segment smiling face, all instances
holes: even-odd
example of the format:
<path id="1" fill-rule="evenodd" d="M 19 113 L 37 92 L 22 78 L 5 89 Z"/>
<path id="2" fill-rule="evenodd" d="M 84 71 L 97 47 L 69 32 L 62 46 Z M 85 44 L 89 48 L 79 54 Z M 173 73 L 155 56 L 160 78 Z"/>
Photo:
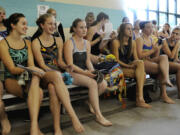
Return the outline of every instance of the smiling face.
<path id="1" fill-rule="evenodd" d="M 21 19 L 20 17 L 18 23 L 14 25 L 15 24 L 11 24 L 12 28 L 12 32 L 14 29 L 16 31 L 21 35 L 25 35 L 27 31 L 28 27 L 27 26 L 27 21 L 25 17 L 21 17 Z"/>
<path id="2" fill-rule="evenodd" d="M 55 30 L 55 18 L 52 16 L 51 16 L 47 18 L 46 19 L 44 23 L 45 24 L 41 24 L 41 28 L 43 29 L 43 32 L 45 32 L 49 34 L 53 34 Z"/>
<path id="3" fill-rule="evenodd" d="M 171 34 L 171 39 L 174 40 L 179 40 L 180 38 L 180 30 L 178 29 L 174 29 Z"/>
<path id="4" fill-rule="evenodd" d="M 6 14 L 4 10 L 0 10 L 0 22 L 1 24 L 2 20 L 6 18 Z"/>
<path id="5" fill-rule="evenodd" d="M 80 37 L 85 37 L 87 32 L 87 28 L 86 23 L 85 21 L 81 21 L 79 22 L 78 22 L 77 26 L 73 28 L 74 31 L 76 35 L 78 35 Z"/>

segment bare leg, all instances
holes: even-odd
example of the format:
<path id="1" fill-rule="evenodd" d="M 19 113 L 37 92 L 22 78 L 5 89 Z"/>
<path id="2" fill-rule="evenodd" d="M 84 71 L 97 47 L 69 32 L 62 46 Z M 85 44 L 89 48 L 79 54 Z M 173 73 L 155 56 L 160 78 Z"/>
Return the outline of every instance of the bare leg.
<path id="1" fill-rule="evenodd" d="M 105 119 L 100 110 L 99 103 L 98 88 L 98 86 L 95 80 L 86 76 L 80 74 L 74 73 L 71 74 L 74 79 L 74 84 L 87 87 L 89 88 L 89 98 L 90 104 L 91 104 L 96 116 L 96 121 L 100 123 L 101 125 L 106 126 L 111 126 L 112 124 L 111 122 L 106 119 Z"/>
<path id="2" fill-rule="evenodd" d="M 144 64 L 143 61 L 137 60 L 139 61 L 134 61 L 136 62 L 132 63 L 136 65 L 135 74 L 137 81 L 137 87 L 138 89 L 136 90 L 138 94 L 137 93 L 136 100 L 136 105 L 140 107 L 149 108 L 153 107 L 152 106 L 148 104 L 145 103 L 143 95 L 143 90 L 145 78 Z"/>
<path id="3" fill-rule="evenodd" d="M 160 79 L 161 89 L 161 98 L 162 98 L 164 102 L 168 103 L 172 103 L 175 102 L 171 100 L 173 99 L 171 99 L 167 96 L 166 89 L 166 84 L 162 83 L 165 79 L 164 80 L 164 76 L 162 72 L 160 72 L 159 65 L 157 63 L 148 61 L 144 61 L 145 65 L 145 67 L 146 73 L 153 74 L 157 74 L 159 81 Z M 169 70 L 168 73 L 169 74 Z M 167 76 L 169 77 L 169 75 Z"/>
<path id="4" fill-rule="evenodd" d="M 178 90 L 178 98 L 180 98 L 180 64 L 178 63 L 173 62 L 169 62 L 170 70 L 170 72 L 176 73 L 176 83 Z"/>
<path id="5" fill-rule="evenodd" d="M 38 135 L 42 135 L 42 133 L 39 128 L 38 123 L 38 118 L 40 105 L 43 98 L 43 93 L 39 86 L 39 78 L 37 76 L 33 76 L 31 82 L 30 88 L 29 89 L 28 98 L 27 103 L 28 101 L 29 115 L 30 113 L 31 124 L 30 135 L 37 135 L 38 132 Z"/>
<path id="6" fill-rule="evenodd" d="M 6 113 L 5 114 L 5 109 L 4 104 L 2 100 L 3 90 L 3 85 L 1 81 L 0 83 L 0 118 L 2 130 L 2 135 L 6 135 L 10 133 L 11 130 L 11 126 Z"/>
<path id="7" fill-rule="evenodd" d="M 80 133 L 84 131 L 84 128 L 80 122 L 76 114 L 75 113 L 74 109 L 72 107 L 69 94 L 68 90 L 64 83 L 60 73 L 59 72 L 51 71 L 50 72 L 46 72 L 45 76 L 44 77 L 45 81 L 49 83 L 52 83 L 55 88 L 56 93 L 59 100 L 61 101 L 69 115 L 72 121 L 73 125 L 74 128 L 76 132 Z"/>
<path id="8" fill-rule="evenodd" d="M 145 79 L 144 76 L 145 75 L 144 69 L 144 65 L 143 61 L 138 60 L 140 61 L 135 61 L 131 64 L 135 64 L 136 65 L 136 69 L 134 70 L 135 69 L 131 69 L 123 68 L 123 72 L 125 77 L 134 78 L 138 79 L 137 80 L 136 93 L 136 105 L 140 107 L 148 108 L 152 108 L 151 107 L 150 105 L 145 103 L 143 95 L 143 88 Z M 144 74 L 142 74 L 143 72 Z"/>
<path id="9" fill-rule="evenodd" d="M 104 80 L 99 84 L 98 85 L 98 95 L 99 95 L 103 94 L 106 90 L 107 86 L 107 82 Z"/>
<path id="10" fill-rule="evenodd" d="M 98 95 L 99 95 L 103 94 L 106 90 L 107 86 L 107 82 L 104 80 L 99 84 L 98 85 Z M 95 112 L 92 106 L 89 102 L 90 101 L 85 102 L 88 104 L 90 111 L 92 114 L 95 114 Z"/>
<path id="11" fill-rule="evenodd" d="M 40 131 L 38 124 L 38 117 L 40 105 L 41 101 L 43 97 L 43 95 L 42 91 L 39 87 L 39 78 L 37 76 L 33 76 L 29 90 L 28 97 L 28 101 L 27 99 L 29 111 L 31 122 L 30 135 L 42 135 L 42 133 Z M 17 80 L 11 79 L 6 79 L 5 84 L 6 90 L 10 93 L 23 98 L 22 89 L 20 85 L 19 86 Z"/>
<path id="12" fill-rule="evenodd" d="M 160 55 L 160 56 L 155 58 L 154 61 L 155 62 L 157 62 L 158 63 L 160 72 L 162 73 L 163 79 L 161 83 L 163 83 L 171 87 L 173 86 L 169 79 L 169 63 L 167 55 Z"/>
<path id="13" fill-rule="evenodd" d="M 54 86 L 52 85 L 54 84 L 49 84 L 48 86 L 50 101 L 50 109 L 53 117 L 54 129 L 54 135 L 62 135 L 62 132 L 60 128 L 60 106 L 59 99 L 57 97 Z"/>

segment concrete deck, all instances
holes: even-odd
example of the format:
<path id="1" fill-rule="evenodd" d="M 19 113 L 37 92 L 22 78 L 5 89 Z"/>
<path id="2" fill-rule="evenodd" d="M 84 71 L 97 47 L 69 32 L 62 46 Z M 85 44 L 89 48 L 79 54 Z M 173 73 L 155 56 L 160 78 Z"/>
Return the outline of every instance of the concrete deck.
<path id="1" fill-rule="evenodd" d="M 180 129 L 180 100 L 177 100 L 175 97 L 177 91 L 176 88 L 168 88 L 168 94 L 176 101 L 176 105 L 171 105 L 164 103 L 158 99 L 159 91 L 154 93 L 152 91 L 151 95 L 153 98 L 153 103 L 150 104 L 154 107 L 151 109 L 146 109 L 135 107 L 135 102 L 127 101 L 127 109 L 122 109 L 120 102 L 116 99 L 112 98 L 108 99 L 100 99 L 100 106 L 103 113 L 107 118 L 113 122 L 113 127 L 103 127 L 94 121 L 95 117 L 89 113 L 87 105 L 82 102 L 77 102 L 73 105 L 78 116 L 83 123 L 86 130 L 87 131 L 81 135 L 151 135 L 180 135 L 179 127 Z M 26 121 L 28 114 L 26 110 L 21 111 L 10 113 L 8 115 L 12 125 L 12 131 L 10 135 L 29 135 L 29 130 L 30 122 Z M 53 135 L 52 117 L 50 112 L 48 108 L 41 108 L 41 115 L 39 123 L 41 130 L 47 135 Z M 61 116 L 61 123 L 64 135 L 76 135 L 76 134 L 71 125 L 71 122 L 67 114 Z"/>

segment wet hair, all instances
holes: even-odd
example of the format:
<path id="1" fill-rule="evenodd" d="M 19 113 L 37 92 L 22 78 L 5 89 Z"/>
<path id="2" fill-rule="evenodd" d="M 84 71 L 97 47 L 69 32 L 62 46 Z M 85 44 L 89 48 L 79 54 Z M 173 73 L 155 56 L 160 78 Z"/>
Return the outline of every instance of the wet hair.
<path id="1" fill-rule="evenodd" d="M 79 18 L 76 18 L 73 22 L 71 27 L 70 28 L 70 33 L 73 33 L 74 32 L 73 28 L 76 28 L 79 22 L 82 22 L 83 20 Z"/>
<path id="2" fill-rule="evenodd" d="M 122 22 L 123 24 L 127 18 L 129 21 L 129 18 L 127 17 L 123 17 Z"/>
<path id="3" fill-rule="evenodd" d="M 144 29 L 146 24 L 151 22 L 149 21 L 141 21 L 139 24 L 141 30 Z"/>
<path id="4" fill-rule="evenodd" d="M 42 15 L 36 20 L 36 24 L 38 25 L 38 29 L 37 30 L 33 35 L 31 41 L 32 41 L 36 38 L 40 36 L 42 34 L 43 30 L 41 27 L 41 24 L 44 24 L 47 18 L 52 17 L 52 15 L 47 13 Z"/>
<path id="5" fill-rule="evenodd" d="M 46 13 L 50 14 L 54 11 L 57 11 L 55 9 L 51 8 L 49 8 Z"/>
<path id="6" fill-rule="evenodd" d="M 109 16 L 103 12 L 100 12 L 97 16 L 96 20 L 94 22 L 91 26 L 94 26 L 98 23 L 104 19 L 109 19 Z"/>
<path id="7" fill-rule="evenodd" d="M 133 25 L 130 23 L 122 23 L 119 27 L 117 39 L 120 43 L 120 50 L 123 55 L 124 53 L 124 48 L 123 41 L 125 34 L 125 30 L 127 25 Z M 129 49 L 128 52 L 128 58 L 130 58 L 132 54 L 132 37 L 129 37 L 128 42 Z"/>
<path id="8" fill-rule="evenodd" d="M 152 20 L 152 24 L 156 25 L 157 23 L 157 21 L 156 20 Z"/>
<path id="9" fill-rule="evenodd" d="M 12 27 L 11 24 L 14 24 L 15 25 L 19 22 L 20 18 L 25 17 L 24 14 L 20 13 L 15 13 L 11 15 L 10 14 L 9 18 L 8 18 L 4 20 L 3 19 L 3 24 L 7 29 L 8 34 L 10 31 L 12 31 Z"/>

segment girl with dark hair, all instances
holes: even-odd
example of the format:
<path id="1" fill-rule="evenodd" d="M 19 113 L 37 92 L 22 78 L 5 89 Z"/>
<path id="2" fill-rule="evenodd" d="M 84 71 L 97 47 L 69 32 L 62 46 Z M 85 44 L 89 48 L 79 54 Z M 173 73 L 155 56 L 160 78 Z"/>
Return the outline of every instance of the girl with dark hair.
<path id="1" fill-rule="evenodd" d="M 87 28 L 88 28 L 94 23 L 95 19 L 94 13 L 92 12 L 88 12 L 85 18 L 86 24 L 87 24 Z"/>
<path id="2" fill-rule="evenodd" d="M 38 126 L 38 117 L 40 104 L 43 96 L 42 90 L 40 89 L 39 84 L 40 79 L 39 79 L 44 73 L 43 71 L 34 67 L 33 58 L 33 56 L 31 50 L 31 43 L 26 40 L 24 40 L 21 36 L 26 34 L 27 26 L 27 22 L 24 15 L 20 13 L 13 13 L 8 19 L 4 21 L 4 25 L 5 25 L 9 34 L 9 35 L 0 42 L 0 53 L 1 59 L 5 66 L 5 87 L 8 93 L 10 93 L 19 97 L 27 97 L 27 99 L 29 111 L 31 121 L 31 125 L 30 134 L 33 135 L 42 135 Z M 22 86 L 18 83 L 18 79 L 20 79 L 20 74 L 24 73 L 24 69 L 17 67 L 16 64 L 20 64 L 24 66 L 28 66 L 29 69 L 32 69 L 37 71 L 41 73 L 39 73 L 33 74 L 32 78 L 30 79 L 26 85 L 27 86 Z"/>
<path id="3" fill-rule="evenodd" d="M 136 39 L 137 48 L 137 52 L 140 59 L 144 60 L 145 70 L 146 73 L 152 75 L 156 75 L 160 82 L 161 92 L 161 98 L 162 98 L 164 102 L 173 104 L 175 102 L 170 98 L 169 98 L 166 92 L 166 85 L 172 87 L 172 85 L 169 79 L 169 66 L 168 57 L 165 55 L 159 55 L 159 52 L 162 46 L 158 46 L 157 43 L 153 42 L 151 35 L 152 35 L 152 23 L 149 21 L 144 21 L 140 22 L 140 27 L 142 30 L 142 36 Z"/>
<path id="4" fill-rule="evenodd" d="M 161 39 L 168 38 L 170 35 L 170 25 L 167 23 L 166 22 L 163 26 L 162 32 L 161 30 L 158 34 L 158 35 Z"/>
<path id="5" fill-rule="evenodd" d="M 3 23 L 3 21 L 6 17 L 6 13 L 4 8 L 2 7 L 0 7 L 0 41 L 2 37 L 3 38 L 7 36 L 8 34 L 6 28 Z"/>
<path id="6" fill-rule="evenodd" d="M 72 65 L 74 71 L 70 74 L 73 76 L 74 80 L 74 84 L 87 87 L 89 88 L 89 101 L 90 111 L 96 115 L 96 121 L 102 125 L 105 126 L 110 126 L 113 124 L 105 118 L 102 114 L 100 110 L 99 103 L 99 98 L 98 96 L 105 92 L 107 85 L 107 84 L 102 78 L 102 81 L 98 83 L 94 78 L 97 76 L 93 73 L 94 69 L 90 59 L 90 52 L 91 50 L 90 43 L 86 40 L 84 38 L 86 35 L 87 31 L 86 22 L 80 19 L 75 19 L 77 20 L 74 20 L 72 25 L 70 31 L 73 35 L 70 40 L 69 40 L 65 43 L 64 50 L 65 59 L 68 65 Z"/>
<path id="7" fill-rule="evenodd" d="M 87 34 L 86 38 L 89 42 L 90 40 L 91 48 L 91 53 L 94 55 L 99 55 L 104 48 L 108 42 L 110 40 L 102 40 L 105 35 L 105 34 L 100 31 L 104 28 L 103 27 L 105 24 L 109 19 L 108 15 L 102 12 L 98 14 L 96 20 L 94 22 L 89 28 L 87 32 Z"/>
<path id="8" fill-rule="evenodd" d="M 156 20 L 152 20 L 153 31 L 152 34 L 154 36 L 157 38 L 158 38 L 158 34 L 157 21 Z"/>
<path id="9" fill-rule="evenodd" d="M 71 117 L 73 124 L 74 127 L 77 132 L 82 132 L 84 129 L 80 122 L 79 121 L 72 107 L 70 99 L 68 90 L 66 86 L 63 81 L 63 80 L 59 71 L 61 70 L 57 67 L 59 67 L 63 69 L 67 69 L 71 70 L 71 66 L 69 66 L 64 63 L 62 54 L 63 50 L 63 43 L 61 37 L 56 37 L 52 35 L 54 33 L 55 27 L 55 18 L 50 14 L 44 14 L 39 17 L 36 22 L 39 28 L 37 29 L 41 30 L 41 35 L 40 35 L 32 41 L 32 48 L 33 52 L 36 62 L 40 68 L 41 68 L 45 71 L 48 71 L 49 74 L 46 75 L 47 80 L 45 81 L 48 85 L 48 89 L 50 97 L 50 107 L 53 117 L 54 126 L 54 130 L 55 134 L 62 134 L 62 132 L 60 128 L 60 104 L 62 103 Z M 60 81 L 56 84 L 50 80 L 58 80 Z"/>
<path id="10" fill-rule="evenodd" d="M 180 61 L 178 57 L 179 53 L 180 41 L 179 42 L 180 31 L 180 27 L 175 27 L 172 32 L 169 38 L 165 39 L 162 43 L 162 47 L 163 53 L 167 55 L 169 59 L 169 67 L 170 73 L 175 73 L 176 75 L 176 82 L 178 90 L 178 98 L 180 98 L 180 63 L 179 65 Z"/>
<path id="11" fill-rule="evenodd" d="M 130 21 L 128 17 L 124 17 L 123 16 L 122 23 L 129 23 Z"/>
<path id="12" fill-rule="evenodd" d="M 132 40 L 132 25 L 129 23 L 122 23 L 119 28 L 117 39 L 115 39 L 112 43 L 112 52 L 116 57 L 117 61 L 120 65 L 121 66 L 125 77 L 136 78 L 137 82 L 136 97 L 136 105 L 140 107 L 149 108 L 151 108 L 151 106 L 145 103 L 143 95 L 143 88 L 146 74 L 144 70 L 144 64 L 142 60 L 138 60 L 138 58 L 136 48 L 136 44 L 134 40 Z"/>

